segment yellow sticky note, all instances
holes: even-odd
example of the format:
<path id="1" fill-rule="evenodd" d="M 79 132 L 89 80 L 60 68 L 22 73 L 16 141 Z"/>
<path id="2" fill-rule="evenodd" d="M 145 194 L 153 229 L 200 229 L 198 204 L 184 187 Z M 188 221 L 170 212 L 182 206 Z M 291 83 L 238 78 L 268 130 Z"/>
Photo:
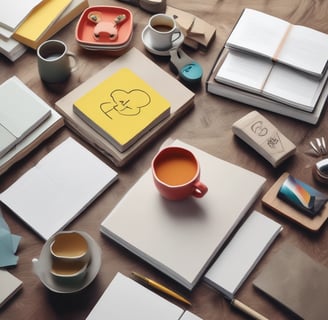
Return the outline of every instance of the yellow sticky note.
<path id="1" fill-rule="evenodd" d="M 121 151 L 123 151 L 136 141 L 142 134 L 150 129 L 170 114 L 170 102 L 162 96 L 149 84 L 129 69 L 122 68 L 87 93 L 75 102 L 73 110 L 77 114 L 97 131 L 115 145 Z"/>

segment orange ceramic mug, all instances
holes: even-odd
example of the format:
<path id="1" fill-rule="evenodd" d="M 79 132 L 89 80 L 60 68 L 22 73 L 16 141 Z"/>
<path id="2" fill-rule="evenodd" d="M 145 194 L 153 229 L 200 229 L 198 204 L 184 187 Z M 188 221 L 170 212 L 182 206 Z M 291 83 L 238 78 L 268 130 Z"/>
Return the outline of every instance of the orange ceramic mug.
<path id="1" fill-rule="evenodd" d="M 170 146 L 159 151 L 152 161 L 152 172 L 155 185 L 163 197 L 170 200 L 180 200 L 192 196 L 199 198 L 203 197 L 208 190 L 207 186 L 200 181 L 200 166 L 198 161 L 192 152 L 181 147 L 174 146 Z"/>

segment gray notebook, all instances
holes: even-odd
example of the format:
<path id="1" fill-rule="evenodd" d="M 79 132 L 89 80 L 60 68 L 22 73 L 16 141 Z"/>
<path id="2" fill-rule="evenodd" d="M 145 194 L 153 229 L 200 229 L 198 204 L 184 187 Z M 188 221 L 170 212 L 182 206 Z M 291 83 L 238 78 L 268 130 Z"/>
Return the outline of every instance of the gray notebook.
<path id="1" fill-rule="evenodd" d="M 285 243 L 281 249 L 270 259 L 269 263 L 258 277 L 253 282 L 254 286 L 262 291 L 283 305 L 295 314 L 304 319 L 315 320 L 327 319 L 328 283 L 328 268 L 315 261 L 301 250 L 289 243 Z"/>

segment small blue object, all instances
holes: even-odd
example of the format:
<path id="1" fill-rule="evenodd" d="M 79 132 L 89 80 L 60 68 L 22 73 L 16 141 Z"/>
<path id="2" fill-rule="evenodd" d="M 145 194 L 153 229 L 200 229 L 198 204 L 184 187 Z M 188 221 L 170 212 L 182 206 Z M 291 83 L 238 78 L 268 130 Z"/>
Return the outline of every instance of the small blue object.
<path id="1" fill-rule="evenodd" d="M 202 77 L 203 73 L 202 67 L 196 62 L 192 62 L 182 67 L 182 68 L 180 71 L 180 77 L 184 80 L 190 82 L 196 82 L 200 81 L 201 77 Z"/>
<path id="2" fill-rule="evenodd" d="M 21 240 L 21 236 L 16 235 L 11 233 L 11 232 L 8 225 L 4 219 L 4 218 L 0 211 L 0 268 L 5 267 L 16 265 L 18 261 L 18 257 L 16 254 L 20 240 Z"/>
<path id="3" fill-rule="evenodd" d="M 181 48 L 177 48 L 170 50 L 171 62 L 175 67 L 178 72 L 180 77 L 184 82 L 193 84 L 196 83 L 200 82 L 203 72 L 201 65 L 188 56 Z"/>

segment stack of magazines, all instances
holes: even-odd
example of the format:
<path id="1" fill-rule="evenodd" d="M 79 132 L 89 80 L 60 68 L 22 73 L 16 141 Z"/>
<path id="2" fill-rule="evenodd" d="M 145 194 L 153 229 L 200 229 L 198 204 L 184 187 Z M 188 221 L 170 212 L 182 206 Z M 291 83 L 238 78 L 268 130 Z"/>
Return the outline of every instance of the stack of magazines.
<path id="1" fill-rule="evenodd" d="M 328 93 L 327 81 L 328 35 L 307 27 L 291 24 L 286 21 L 252 9 L 245 9 L 227 40 L 207 80 L 206 87 L 208 92 L 225 97 L 257 107 L 313 124 L 317 123 L 323 110 Z"/>

